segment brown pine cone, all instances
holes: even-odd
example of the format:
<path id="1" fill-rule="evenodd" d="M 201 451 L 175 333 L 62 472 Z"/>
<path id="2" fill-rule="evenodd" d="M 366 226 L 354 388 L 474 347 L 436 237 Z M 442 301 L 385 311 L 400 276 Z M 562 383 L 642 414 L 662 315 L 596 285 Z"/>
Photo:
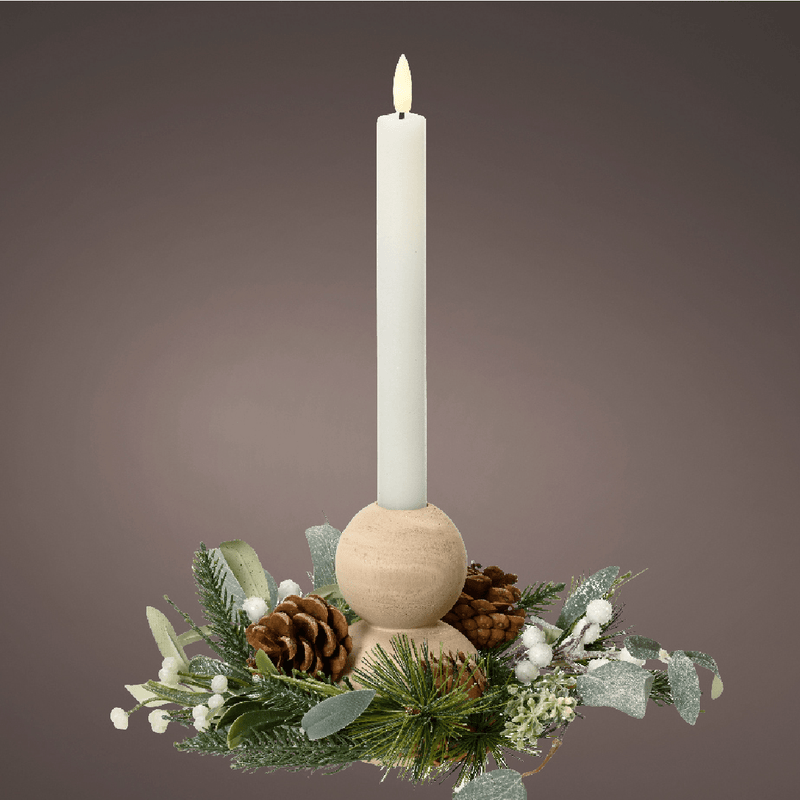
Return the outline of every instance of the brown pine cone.
<path id="1" fill-rule="evenodd" d="M 467 656 L 464 652 L 458 651 L 456 655 L 445 653 L 441 659 L 431 656 L 425 667 L 433 669 L 436 686 L 442 690 L 442 694 L 446 694 L 452 691 L 454 683 L 458 678 L 458 685 L 471 699 L 476 699 L 482 695 L 488 686 L 487 678 L 471 657 Z"/>
<path id="2" fill-rule="evenodd" d="M 348 656 L 353 646 L 344 614 L 318 595 L 311 594 L 304 598 L 294 595 L 289 596 L 275 608 L 273 612 L 247 627 L 246 632 L 247 641 L 255 650 L 262 649 L 279 669 L 289 674 L 294 668 L 315 675 L 320 671 L 338 681 L 344 672 Z M 248 662 L 254 667 L 256 662 L 252 659 Z"/>
<path id="3" fill-rule="evenodd" d="M 463 633 L 476 647 L 486 649 L 516 638 L 525 622 L 525 610 L 513 607 L 521 597 L 521 591 L 514 585 L 518 579 L 517 575 L 505 572 L 495 565 L 482 569 L 480 564 L 474 563 L 468 567 L 463 591 L 453 607 L 442 619 Z"/>

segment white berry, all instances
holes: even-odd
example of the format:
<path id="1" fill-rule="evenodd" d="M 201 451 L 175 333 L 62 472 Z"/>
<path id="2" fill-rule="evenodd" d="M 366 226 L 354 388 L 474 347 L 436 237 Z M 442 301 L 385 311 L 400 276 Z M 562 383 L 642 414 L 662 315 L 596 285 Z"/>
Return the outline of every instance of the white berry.
<path id="1" fill-rule="evenodd" d="M 148 716 L 148 720 L 150 723 L 152 730 L 157 733 L 163 733 L 166 731 L 169 721 L 167 714 L 165 711 L 158 709 L 151 712 Z"/>
<path id="2" fill-rule="evenodd" d="M 226 676 L 222 675 L 217 675 L 212 679 L 211 686 L 212 691 L 216 693 L 221 694 L 228 690 L 228 680 Z"/>
<path id="3" fill-rule="evenodd" d="M 591 623 L 595 623 L 601 625 L 608 623 L 611 619 L 613 614 L 613 608 L 611 603 L 605 599 L 599 598 L 591 601 L 586 608 L 586 614 L 587 620 Z"/>
<path id="4" fill-rule="evenodd" d="M 250 620 L 251 623 L 257 623 L 262 617 L 266 615 L 268 608 L 266 601 L 261 597 L 253 596 L 246 599 L 243 603 L 242 607 Z"/>
<path id="5" fill-rule="evenodd" d="M 551 646 L 543 642 L 539 642 L 532 646 L 528 651 L 528 659 L 533 665 L 540 668 L 548 665 L 552 659 L 553 651 Z"/>
<path id="6" fill-rule="evenodd" d="M 545 641 L 545 637 L 543 631 L 538 627 L 534 625 L 529 625 L 524 628 L 522 635 L 522 642 L 525 647 L 529 648 L 537 644 Z"/>
<path id="7" fill-rule="evenodd" d="M 301 595 L 301 587 L 297 583 L 290 579 L 282 581 L 278 587 L 278 594 L 277 598 L 278 602 L 282 602 L 287 596 L 294 595 Z"/>
<path id="8" fill-rule="evenodd" d="M 110 717 L 115 728 L 120 730 L 124 730 L 128 728 L 128 715 L 121 707 L 116 707 L 110 712 Z"/>
<path id="9" fill-rule="evenodd" d="M 224 704 L 224 697 L 220 694 L 213 694 L 208 701 L 208 707 L 213 710 L 215 710 Z"/>
<path id="10" fill-rule="evenodd" d="M 538 668 L 528 660 L 523 660 L 518 663 L 515 668 L 515 674 L 518 680 L 524 684 L 528 684 L 538 676 L 539 672 Z"/>

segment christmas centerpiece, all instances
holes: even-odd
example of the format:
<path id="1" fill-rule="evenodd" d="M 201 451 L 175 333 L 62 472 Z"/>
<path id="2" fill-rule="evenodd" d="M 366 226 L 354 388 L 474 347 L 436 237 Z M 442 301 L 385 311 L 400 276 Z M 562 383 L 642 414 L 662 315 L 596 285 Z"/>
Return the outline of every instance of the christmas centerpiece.
<path id="1" fill-rule="evenodd" d="M 543 616 L 565 591 L 565 583 L 542 582 L 518 589 L 516 576 L 496 566 L 469 565 L 461 594 L 444 617 L 461 627 L 477 652 L 445 652 L 403 636 L 394 637 L 388 650 L 379 644 L 353 669 L 351 628 L 359 619 L 338 588 L 335 569 L 340 532 L 327 523 L 306 531 L 312 557 L 312 591 L 304 595 L 297 583 L 288 579 L 277 585 L 249 544 L 236 540 L 211 550 L 201 545 L 194 558 L 193 573 L 205 620 L 198 623 L 168 600 L 188 626 L 180 635 L 162 612 L 148 607 L 147 618 L 163 660 L 157 679 L 126 687 L 138 703 L 130 712 L 116 707 L 110 714 L 115 727 L 125 729 L 132 711 L 148 708 L 151 729 L 162 734 L 172 722 L 194 732 L 175 745 L 180 751 L 229 756 L 237 769 L 339 770 L 356 761 L 369 761 L 419 783 L 454 773 L 459 800 L 493 796 L 526 797 L 521 774 L 506 765 L 521 754 L 541 755 L 544 742 L 550 745 L 542 766 L 560 745 L 569 726 L 590 706 L 609 706 L 640 719 L 649 704 L 672 705 L 692 725 L 701 711 L 698 665 L 713 672 L 712 699 L 723 691 L 715 659 L 698 651 L 664 649 L 657 641 L 629 632 L 618 602 L 619 591 L 632 576 L 612 566 L 573 581 L 556 620 L 548 623 Z M 204 642 L 215 655 L 187 655 L 186 647 Z M 490 756 L 500 769 L 489 770 Z"/>
<path id="2" fill-rule="evenodd" d="M 616 597 L 631 575 L 612 566 L 572 581 L 556 619 L 548 623 L 542 615 L 561 598 L 565 583 L 541 582 L 518 588 L 518 576 L 496 565 L 469 564 L 461 534 L 447 515 L 427 500 L 427 421 L 425 269 L 426 118 L 411 113 L 411 76 L 404 56 L 395 74 L 395 113 L 378 118 L 378 263 L 377 278 L 378 416 L 377 501 L 359 511 L 341 533 L 327 523 L 306 531 L 312 555 L 311 593 L 289 579 L 277 585 L 250 546 L 239 539 L 196 551 L 193 571 L 205 620 L 199 623 L 175 607 L 188 628 L 179 635 L 163 612 L 149 607 L 146 615 L 163 660 L 157 679 L 125 687 L 148 713 L 153 731 L 163 733 L 172 722 L 195 731 L 176 745 L 182 751 L 229 756 L 240 769 L 339 770 L 358 760 L 370 762 L 419 783 L 454 773 L 459 800 L 524 799 L 523 775 L 505 765 L 516 754 L 540 755 L 543 741 L 551 746 L 538 771 L 558 749 L 569 726 L 590 706 L 609 706 L 641 719 L 648 704 L 671 705 L 692 725 L 701 711 L 697 665 L 713 672 L 712 699 L 723 690 L 715 660 L 700 651 L 669 650 L 626 627 Z M 110 717 L 117 728 L 126 729 L 130 712 L 116 707 Z M 212 653 L 187 655 L 186 648 L 202 641 Z"/>

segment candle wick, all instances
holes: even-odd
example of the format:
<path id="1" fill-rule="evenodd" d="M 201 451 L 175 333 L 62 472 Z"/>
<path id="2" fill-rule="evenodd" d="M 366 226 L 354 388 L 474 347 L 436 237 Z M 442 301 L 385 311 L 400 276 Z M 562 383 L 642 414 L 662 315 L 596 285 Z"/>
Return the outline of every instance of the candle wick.
<path id="1" fill-rule="evenodd" d="M 399 112 L 399 119 L 404 119 L 405 115 L 405 112 Z"/>

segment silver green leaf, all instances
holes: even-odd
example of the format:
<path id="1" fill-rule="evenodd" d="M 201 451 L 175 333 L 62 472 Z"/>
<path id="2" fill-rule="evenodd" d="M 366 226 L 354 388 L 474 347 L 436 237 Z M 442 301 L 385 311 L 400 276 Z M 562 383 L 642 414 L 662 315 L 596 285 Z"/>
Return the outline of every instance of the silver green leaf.
<path id="1" fill-rule="evenodd" d="M 636 718 L 644 718 L 647 701 L 654 678 L 651 673 L 629 662 L 614 661 L 601 666 L 589 673 L 577 677 L 577 690 L 583 703 L 588 706 L 612 707 Z"/>
<path id="2" fill-rule="evenodd" d="M 584 614 L 589 603 L 595 599 L 602 598 L 610 589 L 619 572 L 619 567 L 609 566 L 597 572 L 585 580 L 566 601 L 555 625 L 563 630 L 568 629 Z"/>
<path id="3" fill-rule="evenodd" d="M 714 659 L 710 656 L 704 653 L 697 651 L 684 651 L 685 655 L 695 663 L 706 668 L 715 673 L 712 683 L 711 698 L 716 699 L 722 694 L 723 688 L 723 683 L 720 676 L 718 667 Z"/>
<path id="4" fill-rule="evenodd" d="M 264 568 L 264 574 L 269 590 L 269 599 L 267 599 L 268 613 L 272 611 L 277 603 L 278 587 L 276 582 L 272 575 Z"/>
<path id="5" fill-rule="evenodd" d="M 177 642 L 179 646 L 184 647 L 197 642 L 203 640 L 201 633 L 205 633 L 207 635 L 211 635 L 211 626 L 207 625 L 199 628 L 201 632 L 200 634 L 196 630 L 192 629 L 181 634 L 177 638 Z"/>
<path id="6" fill-rule="evenodd" d="M 166 705 L 169 701 L 161 699 L 156 700 L 159 696 L 147 689 L 145 684 L 137 685 L 125 685 L 125 687 L 138 703 L 143 703 L 147 702 L 148 707 L 153 707 Z"/>
<path id="7" fill-rule="evenodd" d="M 241 540 L 234 540 L 221 543 L 219 549 L 244 594 L 245 598 L 254 597 L 262 597 L 270 606 L 270 588 L 264 570 L 254 549 L 248 544 Z"/>
<path id="8" fill-rule="evenodd" d="M 633 657 L 641 659 L 653 659 L 658 658 L 661 647 L 659 643 L 644 636 L 632 635 L 625 638 L 625 647 Z"/>
<path id="9" fill-rule="evenodd" d="M 327 699 L 313 707 L 303 716 L 301 724 L 309 739 L 314 740 L 326 737 L 344 728 L 360 716 L 366 709 L 376 694 L 375 690 L 364 689 L 352 691 L 347 691 Z"/>
<path id="10" fill-rule="evenodd" d="M 306 530 L 305 534 L 310 548 L 313 566 L 313 581 L 314 589 L 336 583 L 335 566 L 335 556 L 341 532 L 333 527 L 326 521 L 324 525 L 314 526 Z"/>
<path id="11" fill-rule="evenodd" d="M 699 679 L 692 660 L 680 650 L 676 650 L 672 655 L 668 664 L 667 674 L 674 703 L 682 718 L 688 723 L 694 725 L 700 711 L 700 696 Z"/>
<path id="12" fill-rule="evenodd" d="M 527 792 L 519 772 L 509 769 L 501 769 L 488 772 L 468 782 L 453 796 L 459 800 L 527 800 Z"/>
<path id="13" fill-rule="evenodd" d="M 175 657 L 180 665 L 180 670 L 185 670 L 188 666 L 188 660 L 174 628 L 165 615 L 156 608 L 148 606 L 146 610 L 147 619 L 158 648 L 163 657 Z"/>

